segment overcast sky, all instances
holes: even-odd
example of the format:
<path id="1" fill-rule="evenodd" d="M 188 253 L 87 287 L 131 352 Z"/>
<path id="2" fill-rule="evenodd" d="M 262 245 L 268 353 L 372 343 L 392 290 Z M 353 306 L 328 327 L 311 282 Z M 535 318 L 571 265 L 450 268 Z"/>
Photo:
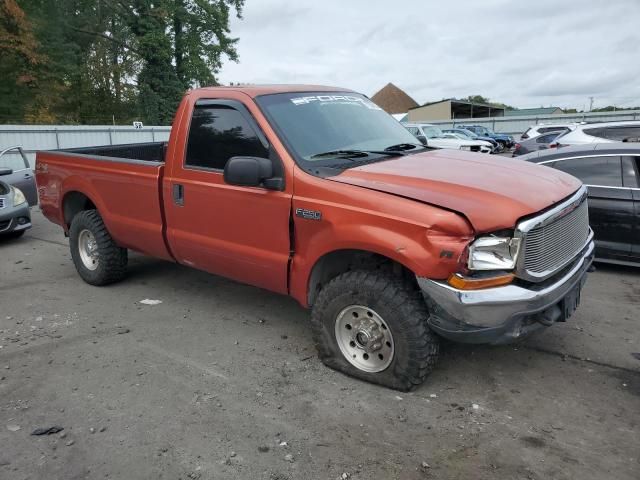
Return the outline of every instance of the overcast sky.
<path id="1" fill-rule="evenodd" d="M 420 103 L 475 94 L 522 108 L 554 105 L 566 108 L 588 108 L 589 96 L 595 97 L 594 108 L 614 103 L 621 106 L 640 105 L 640 0 L 451 0 L 445 1 L 383 0 L 246 0 L 243 20 L 234 19 L 231 25 L 232 35 L 238 37 L 239 64 L 226 61 L 219 76 L 220 82 L 275 83 L 309 83 L 347 87 L 371 95 L 391 81 Z"/>

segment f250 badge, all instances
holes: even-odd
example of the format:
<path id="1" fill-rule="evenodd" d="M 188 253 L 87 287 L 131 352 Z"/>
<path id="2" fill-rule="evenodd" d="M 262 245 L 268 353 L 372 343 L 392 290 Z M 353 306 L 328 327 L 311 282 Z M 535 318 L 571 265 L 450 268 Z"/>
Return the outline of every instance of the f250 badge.
<path id="1" fill-rule="evenodd" d="M 318 221 L 322 219 L 322 213 L 319 211 L 309 210 L 300 208 L 296 208 L 295 211 L 295 215 L 302 218 L 312 220 L 318 220 Z"/>

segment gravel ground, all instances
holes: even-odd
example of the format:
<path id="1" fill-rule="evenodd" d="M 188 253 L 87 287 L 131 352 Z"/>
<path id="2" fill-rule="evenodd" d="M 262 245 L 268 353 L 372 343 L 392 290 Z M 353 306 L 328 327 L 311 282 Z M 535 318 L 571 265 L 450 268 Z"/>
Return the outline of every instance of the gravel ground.
<path id="1" fill-rule="evenodd" d="M 127 281 L 101 289 L 84 284 L 75 272 L 63 233 L 34 211 L 34 228 L 19 240 L 0 244 L 0 479 L 78 479 L 82 478 L 153 479 L 471 479 L 639 479 L 640 471 L 640 269 L 602 266 L 588 280 L 580 310 L 568 323 L 557 325 L 517 346 L 486 347 L 445 344 L 439 366 L 424 385 L 409 395 L 362 383 L 325 368 L 316 358 L 308 327 L 308 313 L 290 299 L 165 262 L 133 255 Z M 64 426 L 59 434 L 32 436 L 34 428 Z M 162 300 L 158 305 L 141 305 L 143 299 Z"/>

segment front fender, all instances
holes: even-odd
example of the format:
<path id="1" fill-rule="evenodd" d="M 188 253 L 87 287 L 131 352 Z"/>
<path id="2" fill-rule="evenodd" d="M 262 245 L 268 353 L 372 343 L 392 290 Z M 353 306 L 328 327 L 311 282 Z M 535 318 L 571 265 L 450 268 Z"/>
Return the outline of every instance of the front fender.
<path id="1" fill-rule="evenodd" d="M 441 231 L 426 229 L 421 226 L 378 218 L 376 223 L 359 223 L 347 222 L 331 225 L 312 233 L 296 226 L 296 250 L 291 264 L 290 275 L 290 294 L 304 306 L 308 306 L 308 296 L 311 277 L 314 268 L 326 255 L 343 250 L 353 250 L 374 253 L 390 259 L 402 265 L 419 276 L 436 279 L 444 279 L 457 269 L 459 258 L 471 237 L 465 235 L 447 234 Z"/>

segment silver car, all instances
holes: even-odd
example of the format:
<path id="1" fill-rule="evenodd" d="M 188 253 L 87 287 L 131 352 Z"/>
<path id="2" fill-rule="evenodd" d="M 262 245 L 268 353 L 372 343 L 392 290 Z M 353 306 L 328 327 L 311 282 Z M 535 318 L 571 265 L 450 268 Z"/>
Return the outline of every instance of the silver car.
<path id="1" fill-rule="evenodd" d="M 520 141 L 516 143 L 512 154 L 512 157 L 528 154 L 534 151 L 543 150 L 550 148 L 557 148 L 556 140 L 559 136 L 566 132 L 566 130 L 561 131 L 554 131 L 540 135 L 536 137 Z"/>
<path id="2" fill-rule="evenodd" d="M 0 150 L 0 167 L 4 172 L 0 180 L 5 183 L 13 186 L 23 192 L 30 206 L 38 205 L 37 189 L 33 172 L 30 167 L 28 160 L 22 148 L 18 146 L 13 146 Z"/>
<path id="3" fill-rule="evenodd" d="M 558 147 L 572 145 L 621 142 L 636 143 L 640 142 L 640 121 L 620 121 L 618 122 L 609 122 L 582 124 L 577 126 L 574 130 L 568 132 L 557 138 Z"/>
<path id="4" fill-rule="evenodd" d="M 10 164 L 8 152 L 17 152 L 18 163 L 14 157 L 12 166 L 17 166 L 15 170 L 9 166 L 0 166 L 0 238 L 13 238 L 20 237 L 25 231 L 31 227 L 30 205 L 37 204 L 37 193 L 34 176 L 29 166 L 28 161 L 21 148 L 13 147 L 0 152 L 0 165 Z"/>

